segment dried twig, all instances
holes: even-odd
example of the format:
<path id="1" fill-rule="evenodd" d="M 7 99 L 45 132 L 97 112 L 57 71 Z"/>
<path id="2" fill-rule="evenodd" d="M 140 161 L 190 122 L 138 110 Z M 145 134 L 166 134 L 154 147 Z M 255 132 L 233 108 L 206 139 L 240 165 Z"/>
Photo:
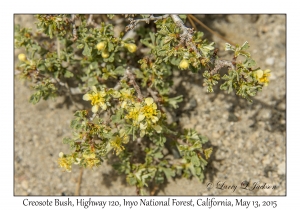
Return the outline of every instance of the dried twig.
<path id="1" fill-rule="evenodd" d="M 70 98 L 70 100 L 71 100 L 73 105 L 78 109 L 80 109 L 76 102 L 75 101 L 72 95 L 72 93 L 69 86 L 67 82 L 65 84 L 66 89 L 67 87 L 68 94 Z"/>
<path id="2" fill-rule="evenodd" d="M 93 25 L 93 14 L 90 14 L 87 22 L 88 25 Z"/>
<path id="3" fill-rule="evenodd" d="M 220 69 L 224 67 L 228 67 L 232 69 L 236 69 L 235 68 L 231 61 L 221 60 L 216 60 L 215 62 L 215 66 L 213 70 L 209 73 L 212 75 L 216 74 Z"/>
<path id="4" fill-rule="evenodd" d="M 77 183 L 76 189 L 74 195 L 76 196 L 80 195 L 81 181 L 82 183 L 83 170 L 85 169 L 81 168 Z"/>
<path id="5" fill-rule="evenodd" d="M 121 88 L 121 84 L 122 80 L 127 80 L 128 76 L 126 73 L 126 71 L 123 77 L 122 77 L 114 88 L 115 90 L 119 90 Z"/>
<path id="6" fill-rule="evenodd" d="M 93 14 L 89 15 L 89 17 L 87 21 L 87 25 L 90 25 L 96 28 L 100 28 L 100 26 L 95 22 L 93 18 Z"/>
<path id="7" fill-rule="evenodd" d="M 76 41 L 78 37 L 77 38 L 77 33 L 75 21 L 75 16 L 73 13 L 71 16 L 72 27 L 73 29 L 73 41 Z"/>
<path id="8" fill-rule="evenodd" d="M 197 28 L 194 22 L 191 18 L 190 15 L 187 15 L 187 17 L 192 26 L 194 30 L 197 30 Z"/>
<path id="9" fill-rule="evenodd" d="M 186 45 L 184 46 L 190 47 L 195 53 L 196 51 L 197 57 L 201 57 L 201 53 L 200 53 L 195 45 L 192 41 L 192 35 L 194 31 L 193 30 L 193 29 L 186 27 L 183 22 L 179 17 L 178 15 L 170 15 L 172 19 L 177 26 L 181 28 L 182 32 L 182 34 L 180 36 L 181 41 L 180 39 L 181 44 Z"/>
<path id="10" fill-rule="evenodd" d="M 158 97 L 157 96 L 158 93 L 157 92 L 152 90 L 151 88 L 147 88 L 147 90 L 150 94 L 154 100 L 158 105 L 160 109 L 162 109 L 165 113 L 166 111 L 166 109 L 162 106 Z"/>
<path id="11" fill-rule="evenodd" d="M 67 82 L 64 82 L 66 83 L 59 81 L 61 80 L 57 78 L 57 79 L 54 80 L 55 82 L 61 86 L 66 88 L 67 90 L 67 92 L 73 105 L 78 109 L 80 109 L 76 102 L 74 100 L 72 95 L 73 95 L 71 90 Z"/>
<path id="12" fill-rule="evenodd" d="M 130 80 L 131 85 L 132 84 L 138 95 L 138 97 L 140 100 L 144 100 L 142 99 L 144 98 L 141 92 L 140 88 L 137 84 L 135 80 L 135 77 L 132 72 L 128 67 L 125 72 L 125 73 Z"/>
<path id="13" fill-rule="evenodd" d="M 166 14 L 166 15 L 154 17 L 153 15 L 150 15 L 150 17 L 142 19 L 137 19 L 135 20 L 131 18 L 129 18 L 130 22 L 131 23 L 127 26 L 126 27 L 125 29 L 126 31 L 134 29 L 139 22 L 146 22 L 148 25 L 150 21 L 153 20 L 159 20 L 167 18 L 170 15 Z"/>

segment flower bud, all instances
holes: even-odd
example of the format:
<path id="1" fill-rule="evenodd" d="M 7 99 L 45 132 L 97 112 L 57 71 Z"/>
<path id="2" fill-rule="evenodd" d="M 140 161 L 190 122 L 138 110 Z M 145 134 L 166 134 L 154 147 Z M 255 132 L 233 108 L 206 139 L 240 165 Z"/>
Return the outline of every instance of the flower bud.
<path id="1" fill-rule="evenodd" d="M 104 42 L 99 42 L 96 46 L 96 47 L 99 51 L 104 49 L 106 45 L 106 43 Z"/>
<path id="2" fill-rule="evenodd" d="M 136 52 L 137 48 L 138 47 L 134 44 L 130 43 L 131 44 L 125 44 L 125 46 L 128 50 L 128 51 L 132 53 Z"/>
<path id="3" fill-rule="evenodd" d="M 109 52 L 107 51 L 103 51 L 101 54 L 102 57 L 104 58 L 108 58 L 109 56 Z"/>
<path id="4" fill-rule="evenodd" d="M 189 63 L 188 60 L 184 59 L 182 60 L 181 61 L 179 65 L 179 68 L 184 70 L 188 68 L 189 67 Z"/>
<path id="5" fill-rule="evenodd" d="M 18 55 L 18 59 L 23 62 L 25 62 L 27 59 L 25 54 L 22 53 Z"/>

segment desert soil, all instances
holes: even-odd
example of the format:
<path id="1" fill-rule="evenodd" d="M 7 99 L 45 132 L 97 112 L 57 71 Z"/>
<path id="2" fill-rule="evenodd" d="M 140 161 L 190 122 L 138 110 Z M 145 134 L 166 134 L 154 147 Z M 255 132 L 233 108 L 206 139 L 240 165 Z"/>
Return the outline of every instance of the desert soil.
<path id="1" fill-rule="evenodd" d="M 201 74 L 188 74 L 180 75 L 175 81 L 175 89 L 185 97 L 175 117 L 183 128 L 194 128 L 200 133 L 208 137 L 214 150 L 205 174 L 205 179 L 203 183 L 195 179 L 179 179 L 171 180 L 162 188 L 158 191 L 157 195 L 286 195 L 286 16 L 278 14 L 274 15 L 235 15 L 196 15 L 199 19 L 211 28 L 232 42 L 241 44 L 247 41 L 251 44 L 250 51 L 260 67 L 264 69 L 271 69 L 270 85 L 255 97 L 252 104 L 232 94 L 228 94 L 218 90 L 213 93 L 207 93 L 202 86 Z M 54 101 L 43 101 L 36 105 L 29 104 L 28 100 L 32 92 L 26 82 L 22 82 L 16 77 L 14 83 L 14 195 L 74 195 L 77 186 L 77 182 L 81 169 L 75 166 L 71 173 L 63 172 L 57 165 L 58 152 L 62 151 L 68 154 L 69 150 L 67 145 L 62 144 L 63 137 L 71 136 L 70 122 L 73 117 L 74 107 L 65 102 L 64 98 L 58 98 Z M 105 164 L 94 170 L 85 169 L 83 173 L 80 195 L 135 195 L 135 188 L 126 184 L 124 176 L 119 176 L 109 165 Z M 197 25 L 198 30 L 204 31 L 208 39 L 214 41 L 220 50 L 219 57 L 226 57 L 226 53 L 223 52 L 225 41 L 214 35 Z M 31 15 L 15 15 L 15 23 L 24 26 L 31 26 L 34 21 Z M 256 183 L 276 186 L 276 189 L 262 189 L 248 190 L 241 188 L 241 183 L 247 181 L 250 187 Z M 15 50 L 16 55 L 21 51 Z M 236 189 L 230 188 L 237 185 Z"/>

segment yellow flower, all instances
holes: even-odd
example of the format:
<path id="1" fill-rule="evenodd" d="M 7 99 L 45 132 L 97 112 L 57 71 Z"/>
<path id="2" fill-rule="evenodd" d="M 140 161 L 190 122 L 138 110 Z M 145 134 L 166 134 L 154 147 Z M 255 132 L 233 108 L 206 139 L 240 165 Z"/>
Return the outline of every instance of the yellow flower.
<path id="1" fill-rule="evenodd" d="M 85 163 L 87 167 L 91 168 L 97 165 L 100 161 L 97 157 L 96 159 L 96 155 L 95 153 L 92 153 L 88 154 L 83 154 L 84 162 Z"/>
<path id="2" fill-rule="evenodd" d="M 22 53 L 18 55 L 18 59 L 23 62 L 25 62 L 27 59 L 25 54 Z"/>
<path id="3" fill-rule="evenodd" d="M 128 51 L 132 53 L 136 52 L 137 48 L 138 47 L 134 44 L 130 43 L 131 44 L 124 44 L 124 45 L 128 50 Z"/>
<path id="4" fill-rule="evenodd" d="M 127 134 L 125 134 L 124 130 L 121 129 L 120 132 L 120 134 L 118 134 L 111 139 L 110 144 L 113 148 L 116 154 L 117 155 L 125 149 L 123 145 L 121 144 L 127 144 L 129 140 L 129 138 Z"/>
<path id="5" fill-rule="evenodd" d="M 65 169 L 65 171 L 70 172 L 71 172 L 72 166 L 72 161 L 69 159 L 71 158 L 63 157 L 63 154 L 62 157 L 61 157 L 58 159 L 58 163 L 60 167 Z"/>
<path id="6" fill-rule="evenodd" d="M 127 109 L 127 102 L 125 101 L 123 101 L 121 105 L 121 108 L 125 109 L 126 107 Z"/>
<path id="7" fill-rule="evenodd" d="M 140 121 L 142 121 L 145 117 L 145 116 L 141 111 L 141 105 L 140 103 L 136 103 L 135 102 L 134 107 L 130 107 L 129 110 L 128 114 L 125 117 L 125 119 L 132 119 L 133 123 L 134 126 L 138 125 Z M 126 106 L 126 105 L 127 104 L 123 105 Z"/>
<path id="8" fill-rule="evenodd" d="M 105 42 L 101 42 L 97 44 L 96 47 L 98 50 L 102 50 L 106 47 L 106 43 Z"/>
<path id="9" fill-rule="evenodd" d="M 269 73 L 271 72 L 270 69 L 265 69 L 267 70 L 262 71 L 264 70 L 258 70 L 254 72 L 254 75 L 258 82 L 262 83 L 265 85 L 263 86 L 268 86 L 269 82 L 269 78 L 271 74 Z"/>
<path id="10" fill-rule="evenodd" d="M 109 53 L 107 50 L 103 50 L 105 51 L 102 51 L 101 56 L 104 58 L 108 58 L 110 54 Z"/>
<path id="11" fill-rule="evenodd" d="M 92 112 L 97 112 L 99 108 L 99 106 L 104 110 L 108 109 L 107 108 L 106 102 L 105 99 L 106 93 L 103 91 L 98 92 L 96 87 L 94 85 L 92 88 L 93 92 L 89 94 L 90 93 L 88 93 L 83 96 L 83 100 L 87 101 L 91 101 L 91 105 L 93 105 Z"/>
<path id="12" fill-rule="evenodd" d="M 147 119 L 149 119 L 153 122 L 151 123 L 156 123 L 158 120 L 157 113 L 158 115 L 157 110 L 157 106 L 154 102 L 153 98 L 149 98 L 151 97 L 145 99 L 145 101 L 146 105 L 144 107 L 143 105 L 142 111 Z"/>
<path id="13" fill-rule="evenodd" d="M 179 68 L 184 70 L 188 68 L 189 67 L 189 63 L 188 60 L 184 59 L 182 60 L 181 61 L 179 65 Z"/>
<path id="14" fill-rule="evenodd" d="M 133 93 L 132 89 L 128 89 L 124 88 L 120 90 L 121 96 L 121 98 L 124 100 L 128 100 L 126 99 L 131 100 L 133 99 Z"/>

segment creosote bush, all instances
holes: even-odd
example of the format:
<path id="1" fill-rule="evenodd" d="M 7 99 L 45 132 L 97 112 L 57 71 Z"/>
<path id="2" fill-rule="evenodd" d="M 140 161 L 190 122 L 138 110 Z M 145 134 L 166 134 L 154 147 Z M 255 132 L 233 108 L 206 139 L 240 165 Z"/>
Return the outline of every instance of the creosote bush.
<path id="1" fill-rule="evenodd" d="M 217 84 L 221 82 L 220 89 L 234 93 L 249 101 L 269 83 L 270 70 L 262 70 L 250 56 L 248 42 L 234 46 L 226 43 L 225 50 L 232 51 L 232 60 L 222 60 L 218 58 L 214 43 L 203 39 L 203 33 L 186 26 L 186 15 L 164 15 L 160 16 L 144 15 L 108 15 L 109 21 L 97 21 L 102 16 L 90 15 L 36 15 L 38 32 L 33 34 L 30 29 L 15 26 L 15 48 L 24 48 L 24 52 L 18 55 L 19 64 L 16 69 L 20 78 L 30 81 L 34 92 L 30 98 L 31 103 L 35 104 L 42 100 L 67 95 L 78 109 L 75 113 L 71 125 L 73 136 L 64 138 L 63 143 L 70 145 L 70 154 L 59 153 L 58 164 L 65 171 L 71 172 L 73 164 L 89 168 L 96 168 L 109 158 L 115 162 L 113 166 L 117 171 L 126 175 L 128 184 L 136 186 L 138 194 L 147 194 L 147 186 L 158 186 L 173 177 L 197 177 L 201 182 L 204 178 L 204 171 L 212 151 L 204 145 L 209 140 L 192 129 L 182 130 L 176 124 L 167 122 L 167 116 L 176 109 L 184 97 L 180 95 L 171 98 L 170 93 L 173 83 L 173 71 L 190 71 L 202 74 L 207 92 L 212 92 Z M 74 99 L 74 95 L 81 95 L 82 100 L 91 103 L 82 110 Z M 115 27 L 121 18 L 121 24 L 126 24 L 125 30 L 116 35 Z M 220 68 L 226 68 L 227 72 L 221 76 Z"/>

